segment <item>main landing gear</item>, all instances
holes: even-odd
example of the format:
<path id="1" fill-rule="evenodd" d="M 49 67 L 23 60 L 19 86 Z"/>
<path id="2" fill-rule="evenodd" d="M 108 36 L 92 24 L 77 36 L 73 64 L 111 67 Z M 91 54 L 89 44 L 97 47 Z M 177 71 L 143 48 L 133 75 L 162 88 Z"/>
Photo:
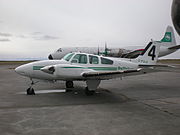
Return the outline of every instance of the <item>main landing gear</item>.
<path id="1" fill-rule="evenodd" d="M 95 92 L 95 91 L 99 85 L 100 84 L 100 80 L 88 80 L 86 81 L 87 87 L 85 89 L 85 94 L 88 96 L 90 96 L 94 94 Z"/>
<path id="2" fill-rule="evenodd" d="M 87 86 L 85 89 L 85 94 L 88 96 L 94 95 L 95 91 L 96 90 L 89 90 Z"/>
<path id="3" fill-rule="evenodd" d="M 69 92 L 73 90 L 70 88 L 74 88 L 74 84 L 73 81 L 66 81 L 66 92 Z"/>
<path id="4" fill-rule="evenodd" d="M 74 88 L 74 86 L 73 81 L 66 81 L 66 88 Z"/>
<path id="5" fill-rule="evenodd" d="M 85 94 L 88 96 L 94 95 L 95 91 L 99 85 L 100 84 L 100 80 L 86 80 L 87 87 L 85 89 Z M 73 81 L 66 81 L 66 92 L 68 92 L 72 91 L 72 88 L 74 88 L 74 84 Z"/>

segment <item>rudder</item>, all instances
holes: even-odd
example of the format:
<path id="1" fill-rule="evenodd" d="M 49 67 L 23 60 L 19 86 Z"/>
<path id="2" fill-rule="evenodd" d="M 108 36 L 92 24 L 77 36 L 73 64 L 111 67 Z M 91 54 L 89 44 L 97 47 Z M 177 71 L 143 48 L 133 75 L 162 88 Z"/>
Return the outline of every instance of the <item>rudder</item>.
<path id="1" fill-rule="evenodd" d="M 145 65 L 155 65 L 157 61 L 160 49 L 160 44 L 158 42 L 154 41 L 155 42 L 151 42 L 147 45 L 142 53 L 143 54 L 141 54 L 135 59 L 137 63 Z"/>
<path id="2" fill-rule="evenodd" d="M 171 26 L 167 26 L 167 28 L 164 36 L 162 40 L 160 41 L 166 46 L 171 47 L 176 45 L 176 42 L 173 28 Z"/>

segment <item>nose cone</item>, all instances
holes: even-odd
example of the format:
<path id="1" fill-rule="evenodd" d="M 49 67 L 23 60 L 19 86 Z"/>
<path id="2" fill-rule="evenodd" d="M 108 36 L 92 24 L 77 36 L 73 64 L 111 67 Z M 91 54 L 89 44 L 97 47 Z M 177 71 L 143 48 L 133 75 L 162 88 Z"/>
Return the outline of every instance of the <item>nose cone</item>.
<path id="1" fill-rule="evenodd" d="M 17 67 L 15 70 L 15 72 L 21 75 L 25 75 L 25 70 L 26 72 L 25 67 L 24 65 L 21 66 Z"/>
<path id="2" fill-rule="evenodd" d="M 53 58 L 51 54 L 48 56 L 49 61 L 50 60 L 53 60 Z"/>

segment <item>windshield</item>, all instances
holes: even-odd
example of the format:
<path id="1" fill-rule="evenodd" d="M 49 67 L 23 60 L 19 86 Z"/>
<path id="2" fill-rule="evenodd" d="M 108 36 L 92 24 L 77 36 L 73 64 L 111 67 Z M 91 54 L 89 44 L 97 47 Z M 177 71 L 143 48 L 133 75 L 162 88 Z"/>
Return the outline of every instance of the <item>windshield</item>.
<path id="1" fill-rule="evenodd" d="M 74 54 L 75 53 L 70 53 L 66 55 L 63 57 L 64 60 L 69 61 Z"/>

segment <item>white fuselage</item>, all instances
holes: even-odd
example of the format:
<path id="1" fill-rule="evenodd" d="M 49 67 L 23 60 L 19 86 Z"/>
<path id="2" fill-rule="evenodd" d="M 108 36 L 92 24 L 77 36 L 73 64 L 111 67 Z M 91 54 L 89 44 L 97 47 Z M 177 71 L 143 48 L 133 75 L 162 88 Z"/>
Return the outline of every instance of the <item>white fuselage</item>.
<path id="1" fill-rule="evenodd" d="M 15 71 L 21 75 L 34 79 L 51 80 L 84 80 L 84 77 L 82 77 L 82 73 L 84 72 L 99 71 L 97 72 L 112 71 L 117 71 L 130 70 L 137 69 L 139 64 L 128 61 L 125 61 L 118 58 L 112 58 L 108 57 L 96 56 L 97 57 L 99 62 L 95 64 L 90 63 L 89 56 L 89 55 L 94 56 L 91 54 L 85 54 L 83 55 L 87 55 L 87 62 L 86 64 L 76 63 L 72 63 L 74 55 L 69 61 L 63 60 L 65 59 L 59 60 L 47 60 L 34 62 L 20 66 L 15 69 Z M 52 66 L 52 64 L 55 69 L 55 72 L 52 74 L 47 73 L 42 71 L 41 69 L 48 66 Z M 102 64 L 102 58 L 108 59 L 109 60 L 113 62 L 110 64 Z"/>

